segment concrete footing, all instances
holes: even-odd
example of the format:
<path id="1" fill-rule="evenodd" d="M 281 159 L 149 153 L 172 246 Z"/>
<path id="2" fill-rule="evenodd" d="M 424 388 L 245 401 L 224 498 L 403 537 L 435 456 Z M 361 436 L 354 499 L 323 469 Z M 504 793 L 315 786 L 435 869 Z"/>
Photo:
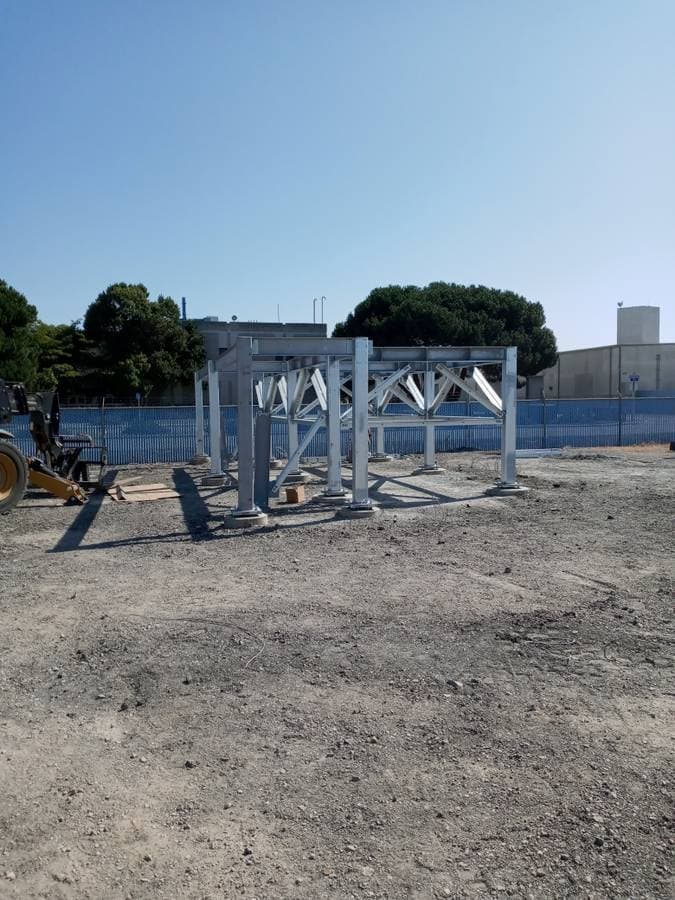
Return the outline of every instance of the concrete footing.
<path id="1" fill-rule="evenodd" d="M 427 467 L 421 466 L 412 471 L 411 475 L 431 475 L 442 474 L 446 472 L 446 469 L 440 466 Z"/>
<path id="2" fill-rule="evenodd" d="M 275 459 L 271 459 L 270 462 L 270 470 L 281 470 L 285 464 L 285 460 Z"/>
<path id="3" fill-rule="evenodd" d="M 242 529 L 258 527 L 266 525 L 268 521 L 268 515 L 260 511 L 247 513 L 239 513 L 235 512 L 225 518 L 224 524 L 225 528 Z"/>
<path id="4" fill-rule="evenodd" d="M 353 519 L 361 519 L 374 517 L 376 515 L 381 511 L 376 506 L 364 507 L 354 507 L 347 505 L 336 510 L 336 518 Z"/>
<path id="5" fill-rule="evenodd" d="M 312 501 L 318 501 L 326 504 L 342 505 L 347 501 L 347 491 L 332 493 L 325 491 L 312 497 Z"/>
<path id="6" fill-rule="evenodd" d="M 368 463 L 388 462 L 392 461 L 393 457 L 388 454 L 374 454 L 368 457 Z"/>
<path id="7" fill-rule="evenodd" d="M 199 466 L 206 465 L 210 465 L 211 461 L 210 457 L 208 455 L 200 454 L 195 454 L 190 460 L 190 465 Z"/>
<path id="8" fill-rule="evenodd" d="M 202 485 L 207 486 L 222 486 L 225 482 L 227 476 L 223 473 L 219 474 L 208 474 L 202 477 L 201 481 Z"/>
<path id="9" fill-rule="evenodd" d="M 529 489 L 516 483 L 511 485 L 498 483 L 490 488 L 486 489 L 485 494 L 489 496 L 519 496 L 527 493 Z"/>
<path id="10" fill-rule="evenodd" d="M 296 473 L 291 473 L 286 476 L 283 483 L 286 485 L 303 484 L 307 482 L 308 478 L 307 474 L 302 472 Z"/>

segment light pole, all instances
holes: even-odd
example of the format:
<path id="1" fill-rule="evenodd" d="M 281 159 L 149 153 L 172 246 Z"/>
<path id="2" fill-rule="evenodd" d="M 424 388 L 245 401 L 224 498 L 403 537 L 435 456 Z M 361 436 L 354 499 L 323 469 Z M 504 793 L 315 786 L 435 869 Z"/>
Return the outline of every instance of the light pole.
<path id="1" fill-rule="evenodd" d="M 316 309 L 317 299 L 315 296 L 313 299 L 313 323 L 316 324 Z"/>
<path id="2" fill-rule="evenodd" d="M 322 296 L 321 299 L 321 324 L 324 324 L 324 305 L 326 300 L 326 296 Z"/>

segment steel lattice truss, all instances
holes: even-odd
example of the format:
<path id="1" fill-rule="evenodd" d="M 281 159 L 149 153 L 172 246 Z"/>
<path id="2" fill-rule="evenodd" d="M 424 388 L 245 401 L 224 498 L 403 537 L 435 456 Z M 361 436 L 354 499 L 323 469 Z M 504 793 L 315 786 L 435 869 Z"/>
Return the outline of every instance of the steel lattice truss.
<path id="1" fill-rule="evenodd" d="M 237 343 L 195 376 L 197 416 L 197 454 L 204 454 L 203 381 L 208 381 L 212 474 L 221 473 L 220 446 L 221 431 L 218 378 L 220 372 L 237 376 L 238 443 L 238 503 L 234 514 L 245 516 L 259 512 L 270 493 L 275 495 L 288 476 L 297 475 L 301 456 L 320 427 L 327 429 L 327 497 L 344 495 L 341 478 L 341 430 L 350 429 L 353 467 L 350 506 L 354 509 L 368 509 L 371 505 L 368 491 L 369 429 L 374 433 L 376 455 L 384 455 L 384 430 L 387 425 L 425 427 L 424 470 L 435 469 L 435 430 L 438 426 L 501 424 L 502 466 L 500 487 L 516 490 L 516 347 L 374 347 L 367 338 L 238 338 Z M 271 421 L 284 420 L 288 430 L 288 460 L 271 485 L 269 478 Z M 488 415 L 441 415 L 441 404 L 459 389 L 487 410 Z M 491 386 L 482 370 L 485 366 L 501 367 L 501 395 Z M 386 412 L 392 400 L 405 404 L 406 414 Z M 309 425 L 299 441 L 299 425 Z"/>

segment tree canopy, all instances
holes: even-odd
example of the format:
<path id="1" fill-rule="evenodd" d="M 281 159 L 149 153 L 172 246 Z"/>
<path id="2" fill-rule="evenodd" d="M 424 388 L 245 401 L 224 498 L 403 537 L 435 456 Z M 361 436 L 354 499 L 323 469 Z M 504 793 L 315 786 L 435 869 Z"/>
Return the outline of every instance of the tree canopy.
<path id="1" fill-rule="evenodd" d="M 202 364 L 204 356 L 203 340 L 192 323 L 181 322 L 179 307 L 172 298 L 160 296 L 153 302 L 145 285 L 119 282 L 110 286 L 95 299 L 86 312 L 84 320 L 84 336 L 91 345 L 105 393 L 113 392 L 125 397 L 137 392 L 145 396 L 173 384 L 190 380 L 193 371 Z"/>
<path id="2" fill-rule="evenodd" d="M 545 326 L 543 306 L 509 290 L 500 290 L 479 285 L 466 286 L 453 283 L 433 282 L 425 287 L 392 285 L 374 289 L 334 331 L 334 336 L 351 337 L 362 336 L 371 338 L 379 346 L 435 345 L 518 346 L 518 374 L 529 375 L 554 364 L 557 357 L 555 334 Z"/>
<path id="3" fill-rule="evenodd" d="M 8 381 L 29 382 L 35 377 L 37 366 L 37 350 L 34 337 L 37 320 L 37 309 L 29 303 L 25 296 L 0 278 L 0 378 Z"/>

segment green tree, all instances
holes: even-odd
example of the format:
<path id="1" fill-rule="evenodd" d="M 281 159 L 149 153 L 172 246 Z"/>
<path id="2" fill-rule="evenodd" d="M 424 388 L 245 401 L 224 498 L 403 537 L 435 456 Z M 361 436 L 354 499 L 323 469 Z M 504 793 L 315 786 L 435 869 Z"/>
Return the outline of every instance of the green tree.
<path id="1" fill-rule="evenodd" d="M 394 285 L 374 289 L 343 322 L 336 325 L 333 336 L 366 336 L 379 346 L 434 345 L 518 346 L 518 370 L 521 375 L 530 375 L 554 364 L 557 357 L 555 334 L 545 326 L 545 315 L 541 305 L 513 292 L 480 286 L 465 286 L 453 283 L 434 282 L 424 287 Z"/>
<path id="2" fill-rule="evenodd" d="M 91 344 L 92 359 L 103 382 L 98 391 L 126 396 L 139 392 L 145 397 L 170 385 L 190 380 L 193 371 L 202 364 L 204 357 L 203 340 L 192 323 L 181 322 L 179 309 L 173 298 L 161 296 L 155 301 L 151 301 L 146 286 L 118 283 L 110 286 L 96 298 L 87 310 L 84 320 L 84 336 Z"/>
<path id="3" fill-rule="evenodd" d="M 37 350 L 37 373 L 35 384 L 37 390 L 53 390 L 58 388 L 65 396 L 79 389 L 84 370 L 88 365 L 91 354 L 87 354 L 87 342 L 78 322 L 54 325 L 38 322 L 35 331 L 35 339 Z"/>
<path id="4" fill-rule="evenodd" d="M 36 308 L 28 302 L 25 296 L 0 279 L 0 378 L 11 381 L 31 383 L 36 376 L 37 350 L 34 338 L 37 316 Z"/>

